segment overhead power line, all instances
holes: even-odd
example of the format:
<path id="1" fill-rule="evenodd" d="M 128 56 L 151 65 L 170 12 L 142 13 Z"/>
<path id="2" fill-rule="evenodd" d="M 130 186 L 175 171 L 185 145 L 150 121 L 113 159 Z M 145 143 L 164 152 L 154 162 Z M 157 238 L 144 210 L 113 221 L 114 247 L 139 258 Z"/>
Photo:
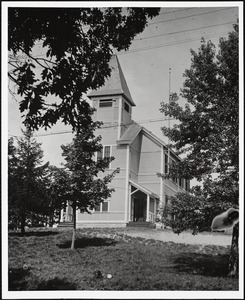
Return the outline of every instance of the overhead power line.
<path id="1" fill-rule="evenodd" d="M 197 14 L 197 13 L 187 16 L 180 17 L 172 19 L 156 21 L 154 22 L 149 22 L 148 25 L 149 26 L 157 24 L 162 23 L 173 21 L 189 18 L 203 15 L 215 13 L 226 10 L 233 9 L 233 7 L 228 7 L 230 8 L 225 8 L 213 11 L 205 12 Z"/>
<path id="2" fill-rule="evenodd" d="M 162 15 L 169 14 L 181 11 L 185 11 L 193 9 L 196 9 L 191 7 L 189 8 L 183 8 L 170 11 L 159 13 L 159 15 Z"/>
<path id="3" fill-rule="evenodd" d="M 163 44 L 154 45 L 146 47 L 135 49 L 129 50 L 125 52 L 118 52 L 117 55 L 123 55 L 131 53 L 139 52 L 149 50 L 158 48 L 162 48 L 170 46 L 173 46 L 185 43 L 187 43 L 195 41 L 201 40 L 201 37 L 197 37 L 199 38 L 187 39 L 181 40 L 179 41 L 171 42 Z M 221 37 L 221 35 L 226 34 L 228 33 L 226 32 L 222 32 L 218 34 L 203 35 L 202 37 L 205 38 L 217 37 Z"/>
<path id="4" fill-rule="evenodd" d="M 203 35 L 199 37 L 190 39 L 186 39 L 178 41 L 171 42 L 163 44 L 158 44 L 136 49 L 128 50 L 124 52 L 117 52 L 117 55 L 122 55 L 149 50 L 154 49 L 166 47 L 173 46 L 181 44 L 188 43 L 195 41 L 200 41 L 202 37 L 205 38 L 217 37 L 221 37 L 221 35 L 229 33 L 226 31 L 221 31 L 223 32 L 213 34 L 209 34 Z M 173 32 L 154 36 L 136 39 L 137 40 L 142 40 L 161 36 L 165 36 L 175 34 L 182 33 L 190 31 L 198 30 L 202 28 L 193 28 L 194 29 L 179 31 Z M 205 27 L 201 27 L 203 28 L 202 29 L 209 28 L 223 25 L 234 24 L 237 22 L 235 21 L 233 22 L 229 22 L 222 24 L 213 25 Z M 45 55 L 39 55 L 35 58 L 47 56 Z M 36 69 L 42 68 L 38 66 L 37 65 Z"/>
<path id="5" fill-rule="evenodd" d="M 54 135 L 73 133 L 72 130 L 68 130 L 70 131 L 59 131 L 51 133 L 46 133 L 42 134 L 34 135 L 34 137 L 40 137 Z M 165 121 L 167 121 L 170 119 L 165 119 L 157 118 L 159 119 L 155 119 L 145 120 L 137 121 L 136 123 L 140 124 L 149 123 Z M 118 125 L 118 124 L 107 126 L 103 126 L 103 124 L 101 128 L 98 129 L 100 129 L 115 128 L 119 126 L 127 126 L 133 124 L 131 123 L 128 124 L 124 124 Z M 19 138 L 17 137 L 22 137 L 20 136 L 9 134 L 9 136 Z"/>
<path id="6" fill-rule="evenodd" d="M 226 10 L 232 9 L 232 7 L 228 7 L 230 8 L 225 8 L 213 11 L 205 12 L 197 14 L 194 14 L 187 16 L 180 17 L 166 20 L 162 20 L 153 22 L 149 22 L 147 25 L 149 26 L 160 23 L 171 22 L 178 20 L 184 19 L 197 16 L 203 15 L 210 14 Z M 165 12 L 158 14 L 161 15 L 167 14 L 175 12 L 188 10 L 191 9 L 195 9 L 193 8 L 187 8 L 185 9 L 181 9 L 169 12 Z M 44 43 L 38 43 L 35 45 L 41 45 Z M 42 55 L 45 56 L 47 55 Z M 216 26 L 215 24 L 214 26 Z M 135 40 L 137 40 L 136 38 Z"/>
<path id="7" fill-rule="evenodd" d="M 218 24 L 206 26 L 195 28 L 187 29 L 185 30 L 177 31 L 163 34 L 155 35 L 141 38 L 137 38 L 133 40 L 135 41 L 139 41 L 152 38 L 164 36 L 176 34 L 188 32 L 192 31 L 191 32 L 198 30 L 210 28 L 232 24 L 236 23 L 236 21 L 232 21 L 234 22 L 229 22 Z"/>

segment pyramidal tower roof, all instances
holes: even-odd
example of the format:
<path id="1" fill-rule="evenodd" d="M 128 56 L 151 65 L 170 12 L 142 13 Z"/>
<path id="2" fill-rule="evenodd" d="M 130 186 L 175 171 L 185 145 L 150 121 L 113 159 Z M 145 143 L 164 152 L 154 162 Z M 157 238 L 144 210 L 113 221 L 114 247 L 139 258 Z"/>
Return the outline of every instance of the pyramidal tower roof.
<path id="1" fill-rule="evenodd" d="M 136 106 L 132 98 L 130 93 L 124 76 L 119 62 L 117 56 L 113 54 L 109 63 L 109 64 L 111 68 L 111 73 L 110 77 L 105 80 L 105 84 L 101 87 L 96 90 L 91 91 L 88 95 L 88 97 L 101 96 L 123 95 L 129 102 L 132 106 Z"/>

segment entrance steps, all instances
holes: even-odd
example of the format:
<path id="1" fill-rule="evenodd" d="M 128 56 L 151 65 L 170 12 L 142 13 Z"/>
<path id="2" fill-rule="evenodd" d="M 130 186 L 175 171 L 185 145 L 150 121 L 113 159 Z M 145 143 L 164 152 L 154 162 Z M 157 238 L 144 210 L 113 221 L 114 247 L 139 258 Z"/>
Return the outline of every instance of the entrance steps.
<path id="1" fill-rule="evenodd" d="M 127 227 L 139 227 L 150 228 L 154 228 L 154 229 L 156 228 L 156 224 L 149 222 L 129 222 L 128 224 L 127 222 Z"/>
<path id="2" fill-rule="evenodd" d="M 73 226 L 73 222 L 61 222 L 58 224 L 58 228 L 72 228 Z"/>

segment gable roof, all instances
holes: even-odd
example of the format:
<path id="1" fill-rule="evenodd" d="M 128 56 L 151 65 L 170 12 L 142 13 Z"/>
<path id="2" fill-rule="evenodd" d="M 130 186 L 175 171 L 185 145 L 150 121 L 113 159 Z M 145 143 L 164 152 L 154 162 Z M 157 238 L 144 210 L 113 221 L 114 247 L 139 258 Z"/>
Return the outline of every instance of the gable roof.
<path id="1" fill-rule="evenodd" d="M 157 199 L 159 199 L 159 196 L 153 192 L 139 184 L 140 183 L 137 183 L 131 179 L 128 181 L 137 189 Z"/>
<path id="2" fill-rule="evenodd" d="M 168 145 L 163 141 L 151 132 L 144 127 L 135 122 L 133 122 L 127 129 L 121 137 L 117 142 L 118 145 L 128 145 L 132 143 L 141 131 L 145 136 L 146 136 L 152 141 L 161 147 L 163 146 L 165 149 L 166 150 L 168 149 Z M 181 158 L 171 149 L 170 148 L 170 153 L 175 157 L 181 160 Z"/>
<path id="3" fill-rule="evenodd" d="M 119 62 L 117 56 L 113 54 L 109 63 L 109 64 L 111 68 L 111 73 L 110 77 L 105 80 L 105 84 L 101 87 L 96 90 L 91 91 L 88 95 L 89 98 L 98 96 L 123 95 L 133 107 L 135 104 L 132 98 L 128 87 L 124 76 Z"/>
<path id="4" fill-rule="evenodd" d="M 117 144 L 121 145 L 124 144 L 131 144 L 135 139 L 138 135 L 140 131 L 144 128 L 137 123 L 133 122 L 126 130 L 121 137 L 117 142 Z"/>

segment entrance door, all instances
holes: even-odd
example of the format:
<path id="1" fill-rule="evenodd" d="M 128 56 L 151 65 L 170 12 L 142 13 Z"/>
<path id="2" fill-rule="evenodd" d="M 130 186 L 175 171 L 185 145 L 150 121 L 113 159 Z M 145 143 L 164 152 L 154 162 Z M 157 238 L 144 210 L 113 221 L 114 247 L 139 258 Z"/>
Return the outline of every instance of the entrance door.
<path id="1" fill-rule="evenodd" d="M 141 199 L 135 198 L 134 201 L 134 222 L 145 222 L 146 220 L 146 203 L 145 199 Z"/>

